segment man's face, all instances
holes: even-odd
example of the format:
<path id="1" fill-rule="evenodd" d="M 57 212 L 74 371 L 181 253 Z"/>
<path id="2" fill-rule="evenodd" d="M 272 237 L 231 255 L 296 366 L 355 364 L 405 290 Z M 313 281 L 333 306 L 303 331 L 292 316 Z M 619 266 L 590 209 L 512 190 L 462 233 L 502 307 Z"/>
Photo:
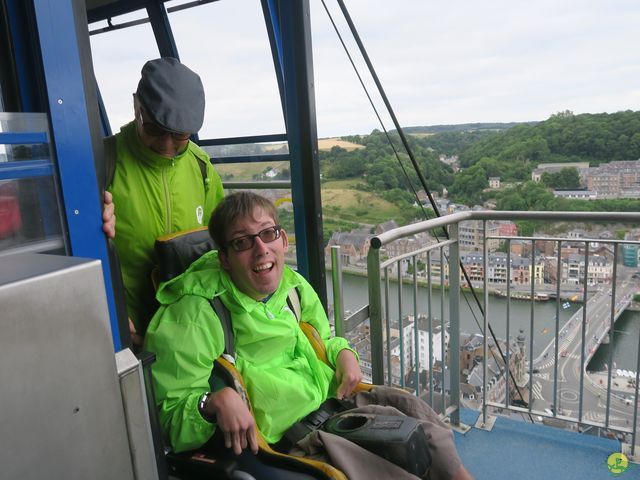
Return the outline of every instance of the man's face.
<path id="1" fill-rule="evenodd" d="M 176 156 L 186 149 L 189 139 L 189 133 L 179 134 L 173 134 L 165 130 L 157 124 L 148 114 L 136 99 L 134 102 L 134 108 L 137 132 L 141 143 L 156 153 L 167 158 L 171 158 Z"/>
<path id="2" fill-rule="evenodd" d="M 284 255 L 288 248 L 288 240 L 285 230 L 280 230 L 280 237 L 266 244 L 260 237 L 255 237 L 253 246 L 243 251 L 235 251 L 232 246 L 220 251 L 220 261 L 222 266 L 230 275 L 237 288 L 255 300 L 261 300 L 274 292 L 279 286 L 284 267 Z M 226 242 L 248 235 L 255 235 L 266 229 L 276 226 L 275 221 L 261 209 L 257 208 L 252 217 L 247 217 L 236 219 L 226 233 Z"/>

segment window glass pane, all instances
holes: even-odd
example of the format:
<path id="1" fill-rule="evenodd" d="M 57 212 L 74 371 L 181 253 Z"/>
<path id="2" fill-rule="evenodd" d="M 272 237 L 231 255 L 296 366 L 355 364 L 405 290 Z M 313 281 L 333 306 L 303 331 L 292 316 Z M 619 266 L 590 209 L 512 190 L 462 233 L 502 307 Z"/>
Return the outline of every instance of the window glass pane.
<path id="1" fill-rule="evenodd" d="M 35 160 L 44 160 L 51 161 L 48 142 L 48 124 L 46 115 L 41 113 L 6 113 L 0 112 L 0 132 L 8 134 L 15 133 L 25 133 L 44 134 L 45 143 L 22 144 L 0 144 L 0 162 L 11 162 Z"/>
<path id="2" fill-rule="evenodd" d="M 285 132 L 282 110 L 270 47 L 261 5 L 258 0 L 235 0 L 213 3 L 171 13 L 169 17 L 182 62 L 201 76 L 205 88 L 206 102 L 204 124 L 199 138 L 218 138 L 279 133 Z M 167 2 L 168 10 L 176 2 Z"/>
<path id="3" fill-rule="evenodd" d="M 142 24 L 90 36 L 94 69 L 98 84 L 113 133 L 117 133 L 120 127 L 133 120 L 133 94 L 136 90 L 142 67 L 146 61 L 160 57 L 151 26 L 148 22 Z M 140 10 L 130 14 L 114 17 L 111 23 L 118 25 L 128 22 L 146 18 L 146 10 Z M 106 22 L 99 22 L 90 25 L 90 31 L 106 26 Z"/>
<path id="4" fill-rule="evenodd" d="M 290 182 L 290 161 L 274 159 L 260 162 L 242 163 L 216 163 L 215 168 L 220 175 L 226 192 L 230 193 L 236 190 L 253 190 L 257 182 L 263 183 L 272 182 Z M 297 264 L 296 255 L 296 247 L 292 197 L 290 188 L 278 188 L 272 187 L 267 184 L 258 189 L 254 189 L 256 193 L 272 200 L 278 209 L 279 223 L 286 230 L 289 241 L 289 250 L 286 255 L 286 262 L 293 265 Z M 288 147 L 286 143 L 265 143 L 259 144 L 208 146 L 202 147 L 212 158 L 221 159 L 232 156 L 282 154 L 288 153 Z"/>
<path id="5" fill-rule="evenodd" d="M 35 144 L 0 144 L 0 255 L 20 251 L 32 251 L 54 253 L 64 253 L 60 209 L 53 177 L 53 165 L 48 143 Z M 45 133 L 48 139 L 48 129 L 46 115 L 34 113 L 0 113 L 0 132 L 5 134 L 28 133 Z"/>
<path id="6" fill-rule="evenodd" d="M 64 254 L 64 248 L 61 232 L 59 209 L 56 199 L 56 192 L 52 177 L 36 177 L 16 180 L 0 180 L 0 255 L 22 251 Z"/>

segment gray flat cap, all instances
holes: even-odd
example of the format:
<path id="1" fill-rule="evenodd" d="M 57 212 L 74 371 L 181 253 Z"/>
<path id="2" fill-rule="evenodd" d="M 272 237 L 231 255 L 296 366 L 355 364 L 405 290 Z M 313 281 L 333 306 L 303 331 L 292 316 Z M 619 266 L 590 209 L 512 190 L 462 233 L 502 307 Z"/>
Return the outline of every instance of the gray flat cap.
<path id="1" fill-rule="evenodd" d="M 179 62 L 176 58 L 167 57 L 147 61 L 141 71 L 141 76 L 136 93 L 139 100 L 146 111 L 158 124 L 167 130 L 178 133 L 197 133 L 203 125 L 205 101 L 203 87 L 200 77 L 194 72 Z"/>

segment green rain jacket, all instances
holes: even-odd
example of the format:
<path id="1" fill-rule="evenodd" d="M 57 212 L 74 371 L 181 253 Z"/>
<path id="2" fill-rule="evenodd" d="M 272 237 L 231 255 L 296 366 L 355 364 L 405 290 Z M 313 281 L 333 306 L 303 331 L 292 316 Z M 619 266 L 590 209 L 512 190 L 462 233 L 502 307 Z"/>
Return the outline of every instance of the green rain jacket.
<path id="1" fill-rule="evenodd" d="M 157 237 L 182 230 L 206 226 L 213 210 L 222 199 L 224 194 L 220 178 L 209 161 L 208 155 L 190 140 L 185 151 L 173 158 L 162 157 L 140 143 L 136 130 L 135 122 L 123 126 L 116 136 L 116 164 L 113 180 L 107 191 L 112 192 L 117 222 L 115 241 L 121 267 L 128 313 L 139 333 L 143 333 L 157 307 L 151 282 L 151 271 L 156 263 L 154 244 Z M 198 162 L 205 162 L 207 173 L 205 181 Z"/>
<path id="2" fill-rule="evenodd" d="M 224 337 L 220 322 L 208 301 L 218 295 L 231 314 L 237 367 L 245 382 L 258 427 L 269 443 L 277 442 L 291 425 L 319 407 L 326 398 L 335 395 L 337 387 L 334 370 L 319 360 L 287 304 L 287 297 L 292 288 L 298 289 L 301 305 L 301 321 L 309 322 L 317 329 L 326 347 L 329 361 L 334 367 L 339 351 L 350 348 L 345 338 L 331 337 L 328 320 L 315 291 L 301 275 L 286 266 L 279 287 L 266 302 L 256 301 L 238 290 L 219 263 L 217 251 L 208 253 L 192 264 L 184 274 L 162 285 L 157 294 L 161 306 L 149 326 L 145 340 L 145 349 L 157 354 L 152 373 L 162 427 L 175 451 L 194 449 L 204 444 L 215 433 L 216 425 L 204 420 L 198 410 L 199 397 L 210 389 L 209 382 L 213 361 L 224 351 Z"/>

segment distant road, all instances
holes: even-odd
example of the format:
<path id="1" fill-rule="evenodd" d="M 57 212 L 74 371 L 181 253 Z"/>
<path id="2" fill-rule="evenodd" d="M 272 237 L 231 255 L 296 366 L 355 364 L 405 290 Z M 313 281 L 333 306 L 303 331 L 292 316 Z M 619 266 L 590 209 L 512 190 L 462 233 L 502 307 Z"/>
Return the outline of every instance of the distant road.
<path id="1" fill-rule="evenodd" d="M 617 287 L 615 303 L 612 310 L 612 290 L 610 286 L 590 296 L 586 309 L 586 316 L 584 338 L 585 348 L 582 352 L 582 323 L 584 307 L 580 308 L 562 328 L 558 335 L 558 346 L 556 350 L 554 338 L 547 346 L 539 357 L 534 360 L 532 384 L 533 388 L 533 408 L 543 411 L 547 409 L 554 410 L 558 415 L 579 418 L 581 383 L 581 373 L 583 382 L 582 395 L 582 420 L 588 422 L 605 422 L 606 416 L 605 409 L 607 402 L 607 384 L 591 379 L 586 372 L 586 366 L 593 355 L 610 330 L 612 311 L 615 321 L 630 303 L 633 295 L 638 289 L 637 282 L 628 279 L 622 281 Z M 633 404 L 628 405 L 625 397 L 613 394 L 609 400 L 610 410 L 610 423 L 620 426 L 628 425 L 633 416 Z M 557 383 L 553 382 L 557 373 Z"/>

